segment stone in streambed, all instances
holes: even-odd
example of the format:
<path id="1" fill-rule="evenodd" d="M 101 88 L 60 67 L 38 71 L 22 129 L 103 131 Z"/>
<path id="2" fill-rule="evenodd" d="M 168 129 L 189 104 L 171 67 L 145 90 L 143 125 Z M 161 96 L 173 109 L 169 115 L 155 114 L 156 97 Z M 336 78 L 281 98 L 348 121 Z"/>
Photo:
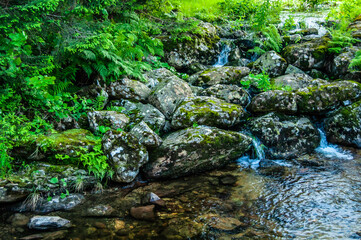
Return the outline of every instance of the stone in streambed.
<path id="1" fill-rule="evenodd" d="M 111 130 L 104 135 L 102 139 L 103 150 L 115 172 L 112 180 L 119 182 L 129 182 L 133 181 L 139 172 L 139 168 L 148 161 L 148 153 L 145 147 L 139 143 L 139 140 L 131 134 L 121 131 L 117 131 Z"/>
<path id="2" fill-rule="evenodd" d="M 30 229 L 43 230 L 58 228 L 66 227 L 70 227 L 71 224 L 69 220 L 56 216 L 35 216 L 31 218 L 29 224 L 28 222 L 28 226 Z"/>
<path id="3" fill-rule="evenodd" d="M 155 148 L 161 145 L 162 141 L 162 140 L 147 124 L 143 121 L 142 121 L 139 123 L 131 129 L 130 133 L 136 137 L 138 138 L 140 143 L 148 148 Z"/>
<path id="4" fill-rule="evenodd" d="M 173 116 L 171 124 L 174 129 L 184 128 L 189 127 L 196 123 L 200 125 L 205 125 L 223 128 L 229 128 L 237 124 L 247 115 L 243 108 L 239 105 L 233 104 L 228 103 L 216 98 L 212 97 L 202 97 L 187 98 L 182 102 L 180 104 Z"/>
<path id="5" fill-rule="evenodd" d="M 252 142 L 251 138 L 240 133 L 236 132 L 222 130 L 212 127 L 201 126 L 193 128 L 189 128 L 172 133 L 165 138 L 162 145 L 155 151 L 151 153 L 151 162 L 145 165 L 144 170 L 145 174 L 150 178 L 174 178 L 217 168 L 222 167 L 237 158 L 243 155 L 250 147 Z"/>
<path id="6" fill-rule="evenodd" d="M 156 215 L 155 214 L 155 206 L 153 205 L 147 205 L 149 206 L 136 207 L 132 207 L 130 210 L 130 212 L 131 216 L 139 220 L 155 220 Z"/>

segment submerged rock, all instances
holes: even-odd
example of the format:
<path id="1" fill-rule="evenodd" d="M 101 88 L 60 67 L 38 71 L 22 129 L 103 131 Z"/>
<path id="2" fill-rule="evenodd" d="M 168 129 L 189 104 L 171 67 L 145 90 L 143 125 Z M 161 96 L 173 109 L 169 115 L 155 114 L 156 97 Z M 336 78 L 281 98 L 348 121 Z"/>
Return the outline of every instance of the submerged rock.
<path id="1" fill-rule="evenodd" d="M 264 92 L 255 96 L 252 100 L 250 106 L 251 111 L 256 113 L 269 112 L 274 112 L 272 111 L 283 113 L 291 114 L 297 112 L 297 103 L 296 99 L 297 95 L 292 92 L 283 91 L 279 90 L 273 90 L 271 91 Z"/>
<path id="2" fill-rule="evenodd" d="M 138 101 L 145 101 L 149 95 L 151 91 L 146 85 L 138 81 L 125 78 L 119 81 L 113 82 L 109 85 L 107 90 L 110 98 L 115 99 L 126 99 Z"/>
<path id="3" fill-rule="evenodd" d="M 130 212 L 131 216 L 137 219 L 142 220 L 155 220 L 156 215 L 155 214 L 155 206 L 153 205 L 147 205 L 149 206 L 136 207 L 132 207 L 130 210 Z"/>
<path id="4" fill-rule="evenodd" d="M 240 105 L 232 104 L 223 101 L 213 97 L 195 97 L 193 98 L 186 98 L 179 106 L 175 112 L 172 119 L 172 127 L 176 129 L 190 127 L 195 123 L 200 125 L 204 125 L 217 127 L 224 128 L 229 128 L 239 123 L 246 114 L 244 110 Z"/>
<path id="5" fill-rule="evenodd" d="M 326 119 L 325 123 L 325 127 L 327 138 L 330 142 L 342 145 L 351 146 L 359 148 L 361 147 L 361 100 L 349 106 L 344 107 L 332 113 L 330 117 Z"/>
<path id="6" fill-rule="evenodd" d="M 221 167 L 233 160 L 243 155 L 250 147 L 252 142 L 251 138 L 237 132 L 227 131 L 210 127 L 200 126 L 195 128 L 189 128 L 172 133 L 165 138 L 162 145 L 155 151 L 151 153 L 151 161 L 145 166 L 144 171 L 149 178 L 174 178 Z"/>
<path id="7" fill-rule="evenodd" d="M 104 135 L 102 139 L 103 150 L 115 172 L 112 180 L 119 182 L 129 182 L 133 181 L 139 172 L 139 168 L 148 161 L 148 153 L 145 147 L 139 143 L 138 139 L 129 133 L 111 130 Z"/>
<path id="8" fill-rule="evenodd" d="M 249 96 L 247 92 L 243 89 L 237 86 L 238 85 L 232 85 L 218 84 L 210 87 L 206 89 L 201 91 L 199 94 L 201 96 L 209 96 L 218 98 L 223 100 L 229 103 L 238 104 L 244 106 L 246 106 L 249 102 Z"/>
<path id="9" fill-rule="evenodd" d="M 95 217 L 109 217 L 114 215 L 115 210 L 109 205 L 97 205 L 95 206 L 87 209 L 85 216 Z"/>
<path id="10" fill-rule="evenodd" d="M 70 221 L 57 216 L 35 216 L 31 218 L 29 224 L 28 222 L 28 226 L 30 229 L 43 230 L 58 228 L 66 227 L 70 227 Z"/>
<path id="11" fill-rule="evenodd" d="M 127 125 L 129 122 L 129 117 L 122 113 L 119 113 L 115 111 L 94 111 L 92 112 L 88 112 L 88 118 L 91 130 L 95 132 L 98 131 L 100 126 L 109 127 L 115 130 L 118 129 L 125 129 Z"/>
<path id="12" fill-rule="evenodd" d="M 274 51 L 270 51 L 265 53 L 253 63 L 253 67 L 252 72 L 259 73 L 265 72 L 271 77 L 276 77 L 284 74 L 287 67 L 288 66 L 287 62 L 284 58 Z"/>
<path id="13" fill-rule="evenodd" d="M 189 85 L 184 81 L 180 79 L 171 79 L 162 82 L 154 89 L 148 99 L 151 104 L 157 108 L 163 113 L 166 118 L 170 119 L 178 104 L 180 102 L 186 97 L 192 97 L 193 95 L 192 91 Z"/>
<path id="14" fill-rule="evenodd" d="M 296 92 L 298 96 L 297 103 L 298 109 L 300 113 L 315 114 L 321 114 L 327 111 L 329 111 L 343 105 L 345 101 L 350 102 L 360 99 L 361 95 L 361 84 L 356 82 L 348 81 L 338 81 L 340 82 L 335 82 L 318 86 L 304 88 L 300 89 Z"/>
<path id="15" fill-rule="evenodd" d="M 271 158 L 276 159 L 288 159 L 296 157 L 300 155 L 312 152 L 319 144 L 320 140 L 319 132 L 317 130 L 308 118 L 302 117 L 287 116 L 270 112 L 269 114 L 256 118 L 250 121 L 249 125 L 251 132 L 263 142 L 267 148 L 266 154 Z"/>
<path id="16" fill-rule="evenodd" d="M 190 83 L 196 86 L 211 86 L 219 84 L 235 84 L 239 82 L 241 78 L 245 77 L 246 76 L 250 73 L 250 69 L 246 67 L 218 67 L 216 68 L 212 68 L 195 74 L 191 76 L 188 80 Z"/>

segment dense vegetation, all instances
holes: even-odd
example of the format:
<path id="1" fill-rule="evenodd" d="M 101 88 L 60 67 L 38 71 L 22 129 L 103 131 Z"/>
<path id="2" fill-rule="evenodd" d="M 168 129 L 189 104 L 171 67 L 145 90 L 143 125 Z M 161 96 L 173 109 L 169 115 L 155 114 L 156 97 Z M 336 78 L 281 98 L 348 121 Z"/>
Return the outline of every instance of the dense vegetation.
<path id="1" fill-rule="evenodd" d="M 248 30 L 263 32 L 264 37 L 259 40 L 262 46 L 252 50 L 259 53 L 269 50 L 280 51 L 282 43 L 280 35 L 275 26 L 280 12 L 285 7 L 291 7 L 295 10 L 313 10 L 319 6 L 321 0 L 301 0 L 295 5 L 285 2 L 262 0 L 210 0 L 206 1 L 184 0 L 121 1 L 113 0 L 86 0 L 82 1 L 54 0 L 10 0 L 0 2 L 0 172 L 0 177 L 6 176 L 17 166 L 21 166 L 24 160 L 12 157 L 11 151 L 17 147 L 32 143 L 40 136 L 54 132 L 58 124 L 68 118 L 78 120 L 86 115 L 87 111 L 103 109 L 102 98 L 87 99 L 77 93 L 82 87 L 96 83 L 101 84 L 108 84 L 125 76 L 143 81 L 143 72 L 154 68 L 163 67 L 172 68 L 162 61 L 163 51 L 163 43 L 156 37 L 166 30 L 175 36 L 174 41 L 182 42 L 188 37 L 182 33 L 198 31 L 197 19 L 217 23 L 230 23 L 234 29 L 252 28 Z M 333 41 L 331 51 L 337 51 L 355 41 L 348 36 L 346 27 L 361 11 L 361 0 L 351 0 L 343 2 L 330 14 L 340 20 L 339 28 L 332 31 Z M 101 179 L 105 177 L 108 167 L 99 144 L 90 152 L 79 153 L 80 162 Z M 351 67 L 356 68 L 361 67 L 359 51 Z M 261 76 L 252 76 L 256 79 L 269 79 Z M 292 29 L 292 18 L 288 22 L 288 27 Z M 100 131 L 97 135 L 99 139 L 105 131 Z"/>

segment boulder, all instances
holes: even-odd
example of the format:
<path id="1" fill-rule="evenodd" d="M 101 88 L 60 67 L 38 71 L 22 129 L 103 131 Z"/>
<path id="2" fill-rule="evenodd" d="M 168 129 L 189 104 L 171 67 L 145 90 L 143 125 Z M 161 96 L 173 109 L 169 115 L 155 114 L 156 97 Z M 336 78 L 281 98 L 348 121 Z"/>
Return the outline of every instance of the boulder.
<path id="1" fill-rule="evenodd" d="M 136 125 L 131 129 L 130 133 L 139 139 L 139 142 L 143 145 L 148 148 L 155 148 L 161 145 L 162 141 L 162 140 L 147 124 L 143 121 L 140 122 L 140 123 Z"/>
<path id="2" fill-rule="evenodd" d="M 253 67 L 252 72 L 258 73 L 265 72 L 271 77 L 276 77 L 284 74 L 286 69 L 288 65 L 286 60 L 284 58 L 274 51 L 270 51 L 265 53 L 253 63 Z"/>
<path id="3" fill-rule="evenodd" d="M 215 97 L 219 99 L 221 99 L 229 103 L 238 104 L 244 106 L 246 106 L 249 102 L 249 97 L 248 93 L 244 89 L 237 86 L 238 85 L 232 85 L 218 84 L 210 87 L 199 92 L 198 96 L 208 96 Z"/>
<path id="4" fill-rule="evenodd" d="M 162 145 L 155 151 L 151 153 L 151 162 L 145 165 L 144 172 L 150 178 L 175 178 L 221 167 L 241 156 L 249 149 L 253 140 L 249 137 L 237 132 L 227 131 L 211 127 L 200 126 L 193 128 L 189 128 L 172 133 L 165 138 Z"/>
<path id="5" fill-rule="evenodd" d="M 152 89 L 160 83 L 160 82 L 165 81 L 171 79 L 178 79 L 178 77 L 173 73 L 169 70 L 165 68 L 160 68 L 158 69 L 152 70 L 147 72 L 143 75 L 146 81 L 146 86 L 151 89 Z"/>
<path id="6" fill-rule="evenodd" d="M 28 222 L 28 227 L 31 229 L 42 230 L 46 230 L 50 229 L 66 227 L 70 227 L 71 224 L 69 220 L 56 216 L 35 216 L 31 218 L 29 224 Z"/>
<path id="7" fill-rule="evenodd" d="M 359 16 L 355 18 L 355 20 L 351 23 L 350 24 L 348 27 L 351 31 L 351 36 L 354 38 L 360 39 L 361 41 L 361 15 L 359 15 Z"/>
<path id="8" fill-rule="evenodd" d="M 108 160 L 113 168 L 115 173 L 112 179 L 117 182 L 129 182 L 133 181 L 139 172 L 139 168 L 148 161 L 148 153 L 145 147 L 139 143 L 138 139 L 132 135 L 128 133 L 121 131 L 117 131 L 111 130 L 106 133 L 102 138 L 102 142 L 104 154 L 108 157 Z"/>
<path id="9" fill-rule="evenodd" d="M 135 101 L 140 101 L 144 102 L 147 98 L 149 95 L 151 91 L 146 85 L 138 81 L 125 78 L 122 78 L 124 79 L 115 82 L 111 82 L 107 89 L 108 94 L 111 99 L 127 99 Z"/>
<path id="10" fill-rule="evenodd" d="M 109 127 L 112 129 L 125 129 L 129 122 L 129 117 L 122 113 L 119 113 L 115 111 L 94 111 L 92 112 L 88 112 L 88 118 L 91 130 L 94 132 L 99 131 L 99 126 Z"/>
<path id="11" fill-rule="evenodd" d="M 186 97 L 192 97 L 193 95 L 192 91 L 189 85 L 184 81 L 180 79 L 171 79 L 164 81 L 157 85 L 152 92 L 148 99 L 150 103 L 162 112 L 167 119 L 170 119 L 178 104 L 180 102 Z"/>
<path id="12" fill-rule="evenodd" d="M 283 56 L 284 56 L 288 63 L 305 71 L 313 68 L 318 69 L 322 69 L 325 65 L 326 61 L 328 58 L 327 54 L 328 50 L 328 43 L 331 39 L 324 37 L 320 38 L 314 40 L 302 43 L 290 45 L 284 48 Z"/>
<path id="13" fill-rule="evenodd" d="M 351 146 L 361 148 L 361 100 L 355 103 L 346 107 L 344 107 L 332 113 L 330 117 L 326 119 L 325 124 L 325 129 L 327 138 L 330 142 L 338 144 L 347 146 Z"/>
<path id="14" fill-rule="evenodd" d="M 355 47 L 348 47 L 343 49 L 341 54 L 337 55 L 333 60 L 333 62 L 330 69 L 330 72 L 334 77 L 346 79 L 345 75 L 350 73 L 351 72 L 348 68 L 350 64 L 350 63 L 354 58 L 356 54 L 357 51 L 361 50 L 361 47 L 357 47 L 353 46 Z"/>
<path id="15" fill-rule="evenodd" d="M 55 211 L 70 210 L 80 204 L 84 201 L 84 196 L 81 194 L 70 194 L 70 195 L 63 198 L 59 196 L 55 196 L 50 200 L 44 198 L 40 200 L 35 209 L 32 209 L 33 210 L 38 213 L 47 213 Z"/>
<path id="16" fill-rule="evenodd" d="M 217 127 L 224 128 L 229 128 L 239 123 L 240 123 L 241 119 L 245 117 L 246 113 L 243 108 L 239 105 L 233 104 L 228 103 L 219 99 L 212 97 L 206 97 L 200 97 L 186 98 L 179 106 L 175 112 L 172 119 L 171 124 L 174 129 L 184 128 L 192 126 L 195 123 L 200 125 L 204 125 Z"/>
<path id="17" fill-rule="evenodd" d="M 253 119 L 249 123 L 250 130 L 252 134 L 259 138 L 266 147 L 266 154 L 273 159 L 288 159 L 296 157 L 300 155 L 312 152 L 320 143 L 320 138 L 318 130 L 314 126 L 308 118 L 304 117 L 287 116 L 270 112 L 269 114 Z"/>
<path id="18" fill-rule="evenodd" d="M 345 103 L 356 101 L 361 98 L 361 84 L 351 81 L 339 81 L 323 85 L 303 88 L 299 89 L 296 93 L 298 95 L 297 102 L 298 109 L 300 113 L 315 114 L 322 114 L 343 105 Z"/>
<path id="19" fill-rule="evenodd" d="M 215 68 L 212 68 L 195 74 L 191 76 L 188 80 L 192 85 L 199 86 L 210 86 L 218 84 L 237 84 L 240 80 L 242 78 L 248 75 L 250 72 L 249 68 L 245 67 L 219 67 Z"/>
<path id="20" fill-rule="evenodd" d="M 319 79 L 314 79 L 308 75 L 304 73 L 300 74 L 301 73 L 293 73 L 291 74 L 284 75 L 273 79 L 273 81 L 274 85 L 279 86 L 288 86 L 292 88 L 292 90 L 297 90 L 301 88 L 317 86 L 320 86 L 329 83 L 325 80 Z"/>
<path id="21" fill-rule="evenodd" d="M 255 113 L 276 112 L 284 113 L 288 114 L 297 113 L 297 100 L 296 102 L 297 95 L 292 92 L 283 91 L 279 90 L 274 90 L 261 93 L 252 98 L 250 106 L 251 111 Z"/>
<path id="22" fill-rule="evenodd" d="M 305 72 L 300 69 L 290 64 L 289 64 L 287 68 L 286 69 L 285 73 L 286 75 L 289 74 L 305 74 L 303 73 Z"/>

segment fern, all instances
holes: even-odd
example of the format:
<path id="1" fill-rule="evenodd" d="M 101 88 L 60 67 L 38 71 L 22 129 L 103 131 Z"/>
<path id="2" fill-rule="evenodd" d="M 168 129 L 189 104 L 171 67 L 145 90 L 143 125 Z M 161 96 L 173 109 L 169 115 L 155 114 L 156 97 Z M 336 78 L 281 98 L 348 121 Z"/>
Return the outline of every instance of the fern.
<path id="1" fill-rule="evenodd" d="M 275 25 L 269 25 L 269 26 L 264 28 L 263 33 L 266 38 L 266 39 L 264 42 L 264 46 L 266 50 L 273 50 L 280 53 L 282 44 L 282 39 Z"/>
<path id="2" fill-rule="evenodd" d="M 340 53 L 343 48 L 346 47 L 350 47 L 355 43 L 360 41 L 356 39 L 351 36 L 351 32 L 350 31 L 334 30 L 330 30 L 330 33 L 332 37 L 332 39 L 329 43 L 328 51 L 332 53 Z"/>
<path id="3" fill-rule="evenodd" d="M 353 58 L 349 66 L 349 69 L 356 70 L 361 70 L 361 50 L 360 50 L 358 51 L 357 51 L 355 56 L 354 59 Z"/>

